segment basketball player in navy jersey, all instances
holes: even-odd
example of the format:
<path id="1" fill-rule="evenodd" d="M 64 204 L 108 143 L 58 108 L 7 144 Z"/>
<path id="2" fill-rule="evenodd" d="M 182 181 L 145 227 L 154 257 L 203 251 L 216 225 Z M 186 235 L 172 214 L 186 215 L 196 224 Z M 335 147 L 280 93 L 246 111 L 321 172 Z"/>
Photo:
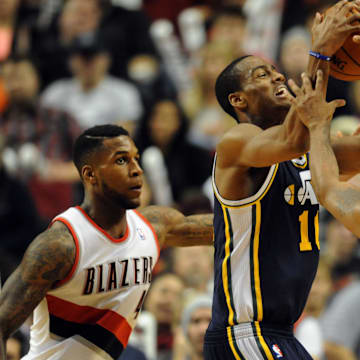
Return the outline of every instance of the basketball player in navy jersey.
<path id="1" fill-rule="evenodd" d="M 295 360 L 304 360 L 312 358 L 293 336 L 293 325 L 302 312 L 317 269 L 319 253 L 318 201 L 310 182 L 308 146 L 308 132 L 299 119 L 297 106 L 308 105 L 312 111 L 312 103 L 305 102 L 315 95 L 300 91 L 298 102 L 294 102 L 285 82 L 285 78 L 270 64 L 257 56 L 244 56 L 232 62 L 219 76 L 216 83 L 216 95 L 222 108 L 235 118 L 238 124 L 225 134 L 218 144 L 212 176 L 215 196 L 214 211 L 215 254 L 214 267 L 214 289 L 212 318 L 205 337 L 204 354 L 207 360 L 233 359 L 240 360 L 280 359 Z M 316 95 L 325 98 L 329 68 L 329 59 L 358 25 L 352 24 L 359 16 L 346 18 L 350 8 L 359 4 L 342 1 L 327 12 L 326 18 L 317 13 L 312 31 L 313 35 L 312 49 L 317 58 L 310 58 L 308 71 L 314 81 L 318 69 L 323 69 L 324 75 L 317 84 Z M 360 138 L 353 145 L 349 144 L 347 139 L 334 144 L 341 171 L 349 173 L 360 169 L 359 159 L 354 161 L 360 148 Z"/>
<path id="2" fill-rule="evenodd" d="M 0 359 L 5 359 L 4 341 L 33 313 L 30 350 L 24 359 L 117 359 L 125 347 L 135 323 L 151 281 L 151 272 L 159 256 L 160 247 L 168 246 L 208 245 L 213 243 L 212 214 L 190 216 L 186 217 L 176 210 L 168 207 L 152 206 L 135 211 L 140 204 L 143 172 L 139 164 L 139 153 L 133 141 L 125 129 L 111 124 L 88 129 L 77 139 L 74 149 L 74 162 L 78 170 L 85 189 L 85 197 L 81 206 L 72 207 L 55 218 L 49 228 L 35 239 L 27 250 L 20 265 L 5 283 L 0 296 L 0 318 L 1 350 Z"/>

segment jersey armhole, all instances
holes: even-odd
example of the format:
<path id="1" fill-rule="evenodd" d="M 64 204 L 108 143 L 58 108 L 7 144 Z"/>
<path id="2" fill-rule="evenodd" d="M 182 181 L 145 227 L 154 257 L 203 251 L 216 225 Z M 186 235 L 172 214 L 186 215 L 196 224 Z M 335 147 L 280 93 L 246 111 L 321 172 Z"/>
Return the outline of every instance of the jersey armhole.
<path id="1" fill-rule="evenodd" d="M 149 220 L 144 217 L 141 213 L 136 210 L 133 211 L 148 225 L 148 226 L 152 232 L 155 239 L 155 241 L 158 251 L 158 258 L 160 255 L 160 246 L 159 242 L 158 237 L 152 225 L 149 221 Z"/>
<path id="2" fill-rule="evenodd" d="M 52 225 L 57 221 L 61 222 L 68 228 L 72 235 L 76 248 L 75 260 L 73 265 L 70 271 L 66 277 L 56 283 L 54 289 L 58 288 L 66 283 L 71 280 L 77 268 L 79 260 L 80 249 L 79 245 L 79 241 L 76 233 L 69 221 L 67 219 L 60 217 L 56 217 L 51 223 L 49 227 Z"/>

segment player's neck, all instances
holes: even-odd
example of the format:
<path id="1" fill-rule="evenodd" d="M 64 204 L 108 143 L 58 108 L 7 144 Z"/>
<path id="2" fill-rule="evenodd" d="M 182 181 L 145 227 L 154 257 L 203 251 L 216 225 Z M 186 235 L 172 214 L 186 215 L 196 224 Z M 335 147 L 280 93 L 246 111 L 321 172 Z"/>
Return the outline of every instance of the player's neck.
<path id="1" fill-rule="evenodd" d="M 81 207 L 92 220 L 100 227 L 104 230 L 111 236 L 114 238 L 120 238 L 125 235 L 127 227 L 126 216 L 126 209 L 110 209 L 108 205 L 100 202 L 93 201 L 89 201 L 86 197 L 81 205 Z"/>

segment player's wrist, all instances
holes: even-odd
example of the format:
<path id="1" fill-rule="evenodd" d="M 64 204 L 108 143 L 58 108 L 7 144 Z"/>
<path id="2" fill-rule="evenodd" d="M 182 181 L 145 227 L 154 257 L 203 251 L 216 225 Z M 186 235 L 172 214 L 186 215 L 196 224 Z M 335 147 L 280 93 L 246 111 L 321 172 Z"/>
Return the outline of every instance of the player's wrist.
<path id="1" fill-rule="evenodd" d="M 311 50 L 309 50 L 309 55 L 316 58 L 320 60 L 327 61 L 331 61 L 332 59 L 332 57 L 317 51 Z"/>

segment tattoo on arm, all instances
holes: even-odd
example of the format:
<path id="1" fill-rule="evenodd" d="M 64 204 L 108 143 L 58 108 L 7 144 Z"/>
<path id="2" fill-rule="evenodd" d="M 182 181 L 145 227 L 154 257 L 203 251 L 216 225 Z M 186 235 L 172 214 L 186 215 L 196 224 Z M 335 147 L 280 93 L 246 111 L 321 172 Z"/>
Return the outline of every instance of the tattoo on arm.
<path id="1" fill-rule="evenodd" d="M 38 236 L 28 248 L 20 265 L 6 282 L 0 296 L 0 332 L 2 332 L 3 338 L 6 338 L 22 324 L 57 281 L 64 279 L 71 269 L 75 261 L 76 247 L 71 234 L 63 227 L 57 225 L 56 229 L 49 229 Z"/>
<path id="2" fill-rule="evenodd" d="M 182 222 L 177 223 L 168 233 L 166 239 L 166 246 L 184 246 L 207 245 L 213 245 L 213 214 L 205 214 L 203 215 L 195 215 L 184 217 Z"/>
<path id="3" fill-rule="evenodd" d="M 208 214 L 185 216 L 177 210 L 168 207 L 154 206 L 150 206 L 145 208 L 141 209 L 141 213 L 147 218 L 154 228 L 161 244 L 168 246 L 183 246 L 206 245 L 213 245 L 213 214 Z"/>

